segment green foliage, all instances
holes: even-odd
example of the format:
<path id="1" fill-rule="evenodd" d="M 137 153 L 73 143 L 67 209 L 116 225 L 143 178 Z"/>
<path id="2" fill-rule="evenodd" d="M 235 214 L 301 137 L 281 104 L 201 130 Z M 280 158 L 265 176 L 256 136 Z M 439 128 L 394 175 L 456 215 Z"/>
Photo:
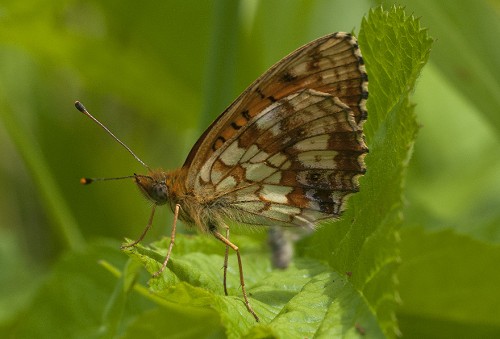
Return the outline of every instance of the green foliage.
<path id="1" fill-rule="evenodd" d="M 0 336 L 21 338 L 114 337 L 136 338 L 263 337 L 373 337 L 394 336 L 400 330 L 405 337 L 498 337 L 500 333 L 498 295 L 500 276 L 495 268 L 500 258 L 500 170 L 498 101 L 500 66 L 496 37 L 500 34 L 498 2 L 483 0 L 400 1 L 406 10 L 387 6 L 370 11 L 370 1 L 241 1 L 171 1 L 138 4 L 130 1 L 26 1 L 4 1 L 0 7 L 0 181 Z M 229 297 L 222 292 L 223 246 L 214 239 L 179 233 L 170 264 L 160 279 L 150 279 L 163 259 L 168 239 L 121 252 L 116 241 L 94 239 L 136 236 L 145 224 L 149 208 L 130 184 L 111 183 L 83 188 L 78 185 L 79 176 L 120 176 L 143 170 L 101 131 L 80 116 L 71 105 L 79 99 L 151 166 L 178 167 L 202 130 L 256 77 L 294 48 L 328 32 L 352 30 L 358 34 L 370 78 L 369 116 L 365 127 L 370 153 L 367 157 L 368 172 L 361 180 L 361 192 L 351 198 L 342 220 L 324 225 L 314 235 L 298 244 L 296 259 L 288 271 L 271 270 L 264 234 L 230 235 L 241 249 L 249 298 L 263 322 L 256 324 L 242 302 L 235 255 L 230 255 Z M 172 221 L 169 213 L 159 210 L 148 239 L 162 239 Z M 414 96 L 408 100 L 429 52 L 429 35 L 435 38 L 429 62 L 416 84 Z"/>
<path id="2" fill-rule="evenodd" d="M 263 249 L 262 243 L 247 237 L 234 237 L 233 241 L 241 245 L 244 250 L 243 261 L 247 287 L 250 294 L 250 301 L 261 319 L 261 323 L 256 323 L 253 317 L 247 310 L 242 300 L 235 255 L 230 255 L 230 267 L 228 271 L 228 297 L 224 296 L 221 280 L 223 257 L 223 247 L 219 246 L 219 254 L 212 254 L 213 240 L 209 238 L 197 239 L 195 249 L 192 245 L 193 238 L 180 236 L 176 244 L 175 256 L 169 263 L 167 270 L 160 278 L 150 280 L 149 284 L 152 291 L 170 304 L 174 309 L 180 306 L 194 309 L 198 312 L 209 309 L 215 311 L 228 337 L 286 337 L 322 335 L 327 336 L 342 333 L 347 335 L 356 333 L 355 324 L 362 323 L 369 326 L 372 334 L 382 334 L 375 317 L 363 298 L 353 287 L 345 274 L 340 275 L 332 270 L 326 265 L 314 259 L 299 258 L 285 271 L 271 269 L 268 254 Z M 131 257 L 139 261 L 153 274 L 160 268 L 163 257 L 152 250 L 139 246 L 128 251 Z M 167 240 L 153 246 L 163 249 L 162 253 L 166 252 Z M 170 313 L 169 305 L 163 305 L 168 309 L 164 312 Z"/>
<path id="3" fill-rule="evenodd" d="M 426 67 L 415 91 L 416 112 L 421 126 L 407 180 L 405 222 L 401 234 L 402 261 L 398 276 L 402 303 L 397 312 L 401 330 L 408 337 L 450 337 L 496 337 L 500 336 L 498 294 L 500 276 L 494 268 L 500 254 L 500 179 L 499 116 L 500 64 L 499 49 L 492 43 L 500 33 L 499 2 L 466 0 L 459 2 L 444 0 L 440 1 L 403 1 L 407 11 L 417 14 L 431 35 L 436 38 L 431 54 L 430 67 Z"/>

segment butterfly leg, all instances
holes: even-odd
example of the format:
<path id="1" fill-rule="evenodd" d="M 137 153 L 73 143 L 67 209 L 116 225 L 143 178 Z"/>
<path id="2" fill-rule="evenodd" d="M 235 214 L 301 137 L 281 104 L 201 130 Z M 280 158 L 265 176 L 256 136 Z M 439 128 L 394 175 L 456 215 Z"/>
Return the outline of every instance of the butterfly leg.
<path id="1" fill-rule="evenodd" d="M 122 244 L 121 249 L 123 249 L 135 246 L 137 244 L 142 241 L 146 234 L 152 226 L 153 219 L 157 205 L 155 203 L 152 208 L 151 214 L 147 225 L 140 237 L 135 241 L 129 244 L 123 245 Z"/>
<path id="2" fill-rule="evenodd" d="M 240 282 L 245 303 L 247 310 L 253 315 L 257 322 L 259 321 L 259 318 L 251 306 L 248 299 L 245 287 L 243 271 L 241 258 L 240 254 L 239 249 L 236 245 L 232 243 L 215 229 L 213 229 L 212 232 L 213 235 L 227 246 L 230 247 L 236 252 L 237 256 L 240 276 Z"/>
<path id="3" fill-rule="evenodd" d="M 167 266 L 173 247 L 175 243 L 176 227 L 177 222 L 180 208 L 180 204 L 176 204 L 174 211 L 174 217 L 171 234 L 170 242 L 166 257 L 165 258 L 161 268 L 154 274 L 153 275 L 154 278 L 158 277 L 165 269 Z"/>
<path id="4" fill-rule="evenodd" d="M 226 296 L 228 295 L 227 288 L 227 283 L 226 285 L 227 277 L 228 260 L 229 250 L 229 245 L 226 244 L 224 261 L 223 272 L 223 282 L 224 292 Z M 230 227 L 226 226 L 226 238 L 229 242 L 229 228 Z"/>

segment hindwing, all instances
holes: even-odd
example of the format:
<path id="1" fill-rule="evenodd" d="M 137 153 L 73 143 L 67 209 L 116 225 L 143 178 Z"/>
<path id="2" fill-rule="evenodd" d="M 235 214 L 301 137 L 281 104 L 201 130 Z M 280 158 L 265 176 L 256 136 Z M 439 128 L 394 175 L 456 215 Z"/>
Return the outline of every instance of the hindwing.
<path id="1" fill-rule="evenodd" d="M 269 106 L 238 131 L 238 137 L 224 144 L 202 167 L 195 182 L 194 192 L 208 192 L 215 199 L 221 199 L 230 211 L 228 216 L 246 223 L 273 225 L 279 224 L 312 227 L 317 220 L 339 216 L 342 210 L 345 196 L 358 190 L 357 178 L 365 172 L 363 159 L 367 150 L 360 127 L 356 123 L 353 112 L 349 107 L 330 95 L 312 90 L 304 90 L 284 98 Z"/>

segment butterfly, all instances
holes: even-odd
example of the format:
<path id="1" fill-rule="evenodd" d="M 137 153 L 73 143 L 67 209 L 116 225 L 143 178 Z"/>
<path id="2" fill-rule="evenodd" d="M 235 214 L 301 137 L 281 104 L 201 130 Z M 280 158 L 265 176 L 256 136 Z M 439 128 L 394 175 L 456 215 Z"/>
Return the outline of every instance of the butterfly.
<path id="1" fill-rule="evenodd" d="M 144 196 L 154 204 L 147 226 L 138 240 L 123 246 L 130 247 L 140 242 L 151 227 L 156 206 L 169 205 L 174 214 L 170 245 L 161 268 L 154 276 L 161 274 L 167 266 L 175 240 L 177 220 L 182 221 L 212 235 L 226 246 L 223 281 L 224 291 L 227 296 L 226 279 L 229 249 L 234 250 L 237 256 L 242 293 L 246 307 L 255 319 L 260 320 L 249 301 L 244 283 L 243 266 L 238 246 L 230 241 L 228 221 L 257 226 L 278 226 L 314 229 L 320 221 L 338 218 L 344 209 L 347 197 L 359 190 L 358 178 L 366 172 L 364 158 L 368 151 L 363 132 L 363 124 L 367 118 L 368 78 L 362 56 L 356 38 L 348 33 L 337 32 L 320 38 L 301 47 L 279 61 L 247 88 L 206 130 L 194 145 L 181 168 L 170 171 L 152 170 L 104 126 L 89 114 L 80 102 L 76 102 L 77 109 L 91 117 L 150 171 L 147 175 L 135 174 L 131 176 Z M 87 178 L 81 182 L 87 184 L 96 180 Z"/>

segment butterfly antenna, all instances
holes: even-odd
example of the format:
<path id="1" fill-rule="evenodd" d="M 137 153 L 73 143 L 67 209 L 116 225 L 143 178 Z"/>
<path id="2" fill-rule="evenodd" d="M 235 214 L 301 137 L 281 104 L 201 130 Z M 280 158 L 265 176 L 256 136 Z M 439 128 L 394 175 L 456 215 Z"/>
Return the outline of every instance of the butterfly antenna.
<path id="1" fill-rule="evenodd" d="M 82 178 L 80 179 L 80 183 L 83 185 L 87 185 L 97 181 L 102 181 L 119 180 L 126 179 L 135 178 L 135 175 L 131 175 L 133 176 L 114 177 L 110 178 Z"/>
<path id="2" fill-rule="evenodd" d="M 116 141 L 121 145 L 140 163 L 146 168 L 151 171 L 150 167 L 143 162 L 132 150 L 112 133 L 109 129 L 93 116 L 89 113 L 82 103 L 76 100 L 75 105 L 76 109 L 88 117 L 102 128 Z M 94 181 L 111 180 L 115 180 L 129 178 L 131 177 L 122 177 L 120 178 L 94 178 L 96 179 L 88 178 L 82 178 L 81 180 L 82 184 L 89 184 Z M 85 181 L 88 180 L 88 182 Z"/>

